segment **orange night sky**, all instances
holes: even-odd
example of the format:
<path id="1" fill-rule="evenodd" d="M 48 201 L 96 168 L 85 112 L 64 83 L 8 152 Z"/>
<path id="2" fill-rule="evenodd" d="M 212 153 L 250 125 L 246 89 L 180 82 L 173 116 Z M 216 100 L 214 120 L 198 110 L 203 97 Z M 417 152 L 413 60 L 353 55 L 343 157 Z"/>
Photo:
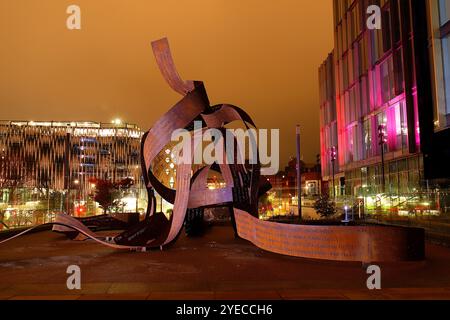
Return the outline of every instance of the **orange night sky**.
<path id="1" fill-rule="evenodd" d="M 20 0 L 0 0 L 0 120 L 87 120 L 107 122 L 118 117 L 129 123 L 135 123 L 146 129 L 181 98 L 168 87 L 159 72 L 152 55 L 150 41 L 168 36 L 176 64 L 183 79 L 204 80 L 212 104 L 229 103 L 242 107 L 252 116 L 259 128 L 281 128 L 281 158 L 283 165 L 295 151 L 295 123 L 302 126 L 302 151 L 305 161 L 314 162 L 319 149 L 318 67 L 333 48 L 332 0 L 139 0 Z M 81 7 L 81 30 L 66 29 L 67 7 L 73 3 Z"/>

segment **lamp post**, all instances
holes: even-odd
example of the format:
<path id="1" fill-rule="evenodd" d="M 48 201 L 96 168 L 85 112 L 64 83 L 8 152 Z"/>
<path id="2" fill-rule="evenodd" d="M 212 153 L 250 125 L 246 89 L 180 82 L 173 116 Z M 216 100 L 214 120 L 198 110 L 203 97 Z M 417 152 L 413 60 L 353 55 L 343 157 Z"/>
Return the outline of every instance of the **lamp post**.
<path id="1" fill-rule="evenodd" d="M 136 199 L 135 202 L 135 211 L 136 213 L 140 211 L 138 211 L 139 205 L 139 190 L 137 186 L 136 185 L 135 192 Z"/>
<path id="2" fill-rule="evenodd" d="M 76 212 L 75 211 L 76 210 L 75 201 L 77 201 L 79 207 L 79 201 L 78 196 L 79 198 L 78 192 L 79 194 L 79 188 L 78 190 L 80 182 L 78 179 L 76 179 L 74 180 L 75 188 L 75 193 L 74 208 L 74 216 Z"/>
<path id="3" fill-rule="evenodd" d="M 297 206 L 298 204 L 298 211 L 299 219 L 301 222 L 302 218 L 302 190 L 301 185 L 302 187 L 301 174 L 301 158 L 300 160 L 301 155 L 301 151 L 300 146 L 301 146 L 300 141 L 300 127 L 298 124 L 296 127 L 296 137 L 297 157 L 296 161 L 297 177 L 297 187 L 298 201 Z"/>
<path id="4" fill-rule="evenodd" d="M 335 146 L 334 145 L 331 149 L 330 154 L 332 166 L 332 183 L 333 195 L 333 199 L 334 201 L 336 196 L 335 183 L 335 162 L 337 158 L 337 151 Z"/>
<path id="5" fill-rule="evenodd" d="M 50 216 L 50 190 L 48 186 L 47 189 L 47 214 L 46 218 L 49 218 Z M 46 221 L 46 219 L 44 219 L 44 224 Z"/>
<path id="6" fill-rule="evenodd" d="M 352 221 L 354 217 L 353 216 L 353 210 L 352 213 L 352 220 L 350 220 L 348 213 L 349 208 L 348 205 L 345 205 L 344 208 L 344 214 L 345 212 L 344 220 L 340 221 L 343 223 L 347 224 L 351 221 Z"/>
<path id="7" fill-rule="evenodd" d="M 90 204 L 88 207 L 87 205 L 89 213 L 87 214 L 91 215 L 91 214 L 95 215 L 97 214 L 96 212 L 95 197 L 96 186 L 97 186 L 95 182 L 90 183 L 91 191 L 89 195 L 88 199 L 91 200 Z"/>
<path id="8" fill-rule="evenodd" d="M 385 163 L 384 154 L 384 147 L 387 142 L 386 125 L 383 123 L 378 126 L 378 130 L 379 144 L 381 148 L 381 152 L 382 172 L 382 193 L 385 193 L 385 166 L 384 161 Z"/>

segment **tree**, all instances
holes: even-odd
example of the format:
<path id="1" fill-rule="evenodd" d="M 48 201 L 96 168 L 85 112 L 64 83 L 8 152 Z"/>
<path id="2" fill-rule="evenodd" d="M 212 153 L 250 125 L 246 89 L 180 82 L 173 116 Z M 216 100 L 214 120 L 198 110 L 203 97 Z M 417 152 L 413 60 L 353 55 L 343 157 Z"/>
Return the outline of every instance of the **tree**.
<path id="1" fill-rule="evenodd" d="M 118 182 L 114 183 L 109 180 L 97 179 L 93 179 L 89 182 L 95 184 L 95 188 L 94 199 L 99 205 L 103 209 L 104 213 L 111 212 L 118 212 L 123 209 L 126 204 L 120 200 L 122 196 L 122 190 L 126 190 L 130 188 L 134 183 L 133 179 L 129 178 L 126 178 Z"/>
<path id="2" fill-rule="evenodd" d="M 134 184 L 134 180 L 131 178 L 126 178 L 122 180 L 116 183 L 115 182 L 115 187 L 124 190 L 122 189 L 127 189 L 131 188 Z"/>
<path id="3" fill-rule="evenodd" d="M 98 179 L 95 183 L 96 187 L 95 188 L 94 200 L 99 203 L 99 205 L 103 210 L 105 214 L 109 210 L 112 205 L 114 200 L 113 197 L 113 185 L 111 181 Z"/>
<path id="4" fill-rule="evenodd" d="M 268 211 L 272 211 L 272 203 L 270 199 L 269 200 L 269 195 L 270 194 L 266 193 L 260 197 L 259 200 L 259 205 L 260 209 L 264 214 Z"/>
<path id="5" fill-rule="evenodd" d="M 314 207 L 314 208 L 319 215 L 323 218 L 331 217 L 332 216 L 336 214 L 336 210 L 335 203 L 329 199 L 329 198 L 328 194 L 324 194 L 315 202 Z"/>

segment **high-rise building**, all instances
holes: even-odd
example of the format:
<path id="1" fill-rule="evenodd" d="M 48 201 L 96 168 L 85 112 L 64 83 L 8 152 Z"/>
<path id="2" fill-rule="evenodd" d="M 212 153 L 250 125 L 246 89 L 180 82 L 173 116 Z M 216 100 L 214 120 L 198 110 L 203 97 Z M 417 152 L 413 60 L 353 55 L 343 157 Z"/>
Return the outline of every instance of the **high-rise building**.
<path id="1" fill-rule="evenodd" d="M 320 91 L 319 96 L 320 100 L 320 122 L 321 128 L 320 132 L 321 142 L 321 157 L 322 176 L 325 177 L 325 184 L 324 189 L 329 189 L 333 195 L 339 194 L 343 191 L 339 186 L 341 185 L 335 181 L 344 178 L 344 173 L 340 172 L 336 157 L 338 152 L 336 101 L 335 73 L 334 64 L 334 54 L 331 52 L 319 69 L 319 85 Z"/>
<path id="2" fill-rule="evenodd" d="M 334 0 L 334 18 L 335 48 L 319 70 L 321 114 L 321 151 L 323 178 L 331 186 L 333 179 L 333 164 L 336 191 L 349 195 L 378 194 L 386 193 L 393 194 L 414 192 L 423 187 L 448 186 L 450 175 L 450 76 L 449 30 L 450 0 Z M 367 22 L 376 11 L 367 10 L 372 4 L 381 9 L 381 29 L 369 29 Z"/>
<path id="3" fill-rule="evenodd" d="M 140 150 L 141 131 L 136 125 L 124 124 L 117 122 L 112 124 L 89 122 L 64 122 L 0 121 L 0 188 L 3 192 L 1 202 L 9 203 L 8 192 L 11 188 L 36 189 L 45 189 L 58 191 L 71 190 L 77 190 L 78 199 L 86 199 L 95 187 L 92 182 L 94 178 L 116 181 L 126 178 L 132 178 L 137 184 L 141 183 Z"/>

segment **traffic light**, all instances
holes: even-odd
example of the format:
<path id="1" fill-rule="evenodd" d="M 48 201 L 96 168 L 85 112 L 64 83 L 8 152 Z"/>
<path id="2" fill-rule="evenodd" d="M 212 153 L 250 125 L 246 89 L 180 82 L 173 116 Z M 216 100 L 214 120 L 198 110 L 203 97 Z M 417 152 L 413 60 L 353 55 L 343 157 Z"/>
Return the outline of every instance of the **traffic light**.
<path id="1" fill-rule="evenodd" d="M 335 146 L 334 145 L 331 149 L 330 155 L 331 157 L 331 161 L 335 161 L 337 158 L 337 151 Z"/>
<path id="2" fill-rule="evenodd" d="M 387 139 L 386 126 L 385 124 L 381 124 L 378 126 L 378 130 L 379 144 L 382 145 L 387 143 Z"/>
<path id="3" fill-rule="evenodd" d="M 83 215 L 86 211 L 86 207 L 84 205 L 80 205 L 76 207 L 76 211 L 78 216 Z"/>

